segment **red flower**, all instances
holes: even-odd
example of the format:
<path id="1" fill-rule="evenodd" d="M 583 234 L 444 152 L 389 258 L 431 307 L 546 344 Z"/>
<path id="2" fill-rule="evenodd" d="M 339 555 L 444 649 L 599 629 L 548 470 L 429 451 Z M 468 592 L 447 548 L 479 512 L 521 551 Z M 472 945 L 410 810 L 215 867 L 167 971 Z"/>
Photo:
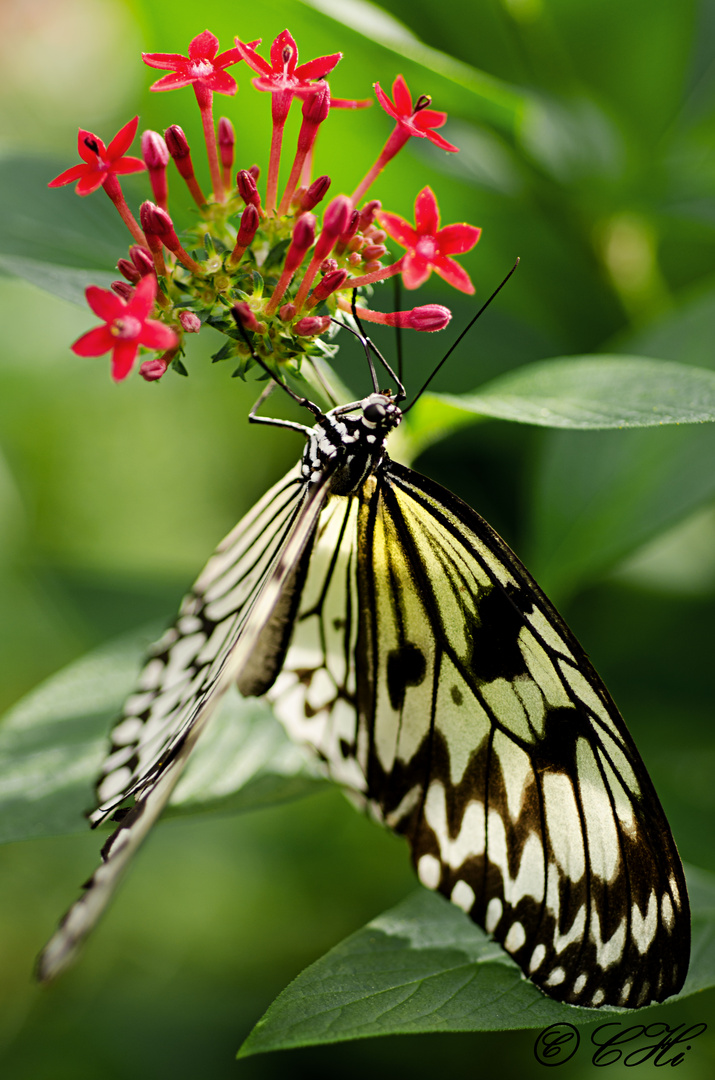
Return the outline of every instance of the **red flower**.
<path id="1" fill-rule="evenodd" d="M 241 55 L 238 49 L 234 48 L 217 55 L 219 44 L 218 38 L 207 30 L 192 40 L 189 46 L 189 57 L 173 53 L 142 53 L 142 59 L 151 67 L 169 70 L 171 73 L 161 78 L 151 86 L 151 90 L 162 91 L 183 87 L 193 84 L 206 90 L 233 96 L 237 90 L 237 85 L 233 77 L 225 72 L 225 68 L 240 61 Z"/>
<path id="2" fill-rule="evenodd" d="M 259 77 L 252 80 L 257 89 L 274 93 L 288 92 L 292 95 L 305 98 L 315 93 L 317 88 L 313 80 L 320 79 L 332 71 L 342 57 L 342 53 L 337 53 L 317 58 L 301 65 L 297 66 L 298 56 L 297 44 L 288 30 L 284 30 L 272 43 L 270 53 L 271 60 L 270 64 L 256 52 L 254 46 L 261 42 L 246 44 L 235 38 L 236 49 L 252 69 L 257 72 Z"/>
<path id="3" fill-rule="evenodd" d="M 400 263 L 405 286 L 409 289 L 415 289 L 423 284 L 433 270 L 451 285 L 466 293 L 474 293 L 475 289 L 466 271 L 450 256 L 471 250 L 479 239 L 482 229 L 463 223 L 455 223 L 439 229 L 439 209 L 434 194 L 428 186 L 418 194 L 415 204 L 415 227 L 396 214 L 379 211 L 378 218 L 381 226 L 394 240 L 407 249 Z"/>
<path id="4" fill-rule="evenodd" d="M 426 95 L 419 98 L 413 107 L 411 94 L 403 77 L 399 75 L 395 80 L 392 87 L 394 103 L 386 96 L 379 83 L 374 84 L 375 94 L 381 106 L 400 126 L 405 134 L 429 139 L 435 145 L 447 151 L 458 152 L 458 148 L 430 129 L 443 126 L 448 114 L 427 108 L 432 100 Z"/>
<path id="5" fill-rule="evenodd" d="M 128 174 L 144 170 L 147 166 L 138 158 L 124 155 L 134 138 L 138 124 L 138 115 L 121 129 L 106 148 L 102 140 L 90 132 L 80 129 L 78 135 L 78 152 L 84 163 L 76 165 L 62 173 L 47 185 L 52 188 L 66 185 L 77 179 L 78 181 L 75 190 L 78 195 L 85 196 L 105 185 L 109 178 L 117 174 Z"/>
<path id="6" fill-rule="evenodd" d="M 79 356 L 98 356 L 112 350 L 112 377 L 119 382 L 128 375 L 133 365 L 140 345 L 153 349 L 165 350 L 175 347 L 179 341 L 178 335 L 163 323 L 147 318 L 153 307 L 157 291 L 157 283 L 154 276 L 147 275 L 139 281 L 132 297 L 126 302 L 112 292 L 95 286 L 88 287 L 85 295 L 90 308 L 105 324 L 86 333 L 73 344 L 72 349 Z"/>

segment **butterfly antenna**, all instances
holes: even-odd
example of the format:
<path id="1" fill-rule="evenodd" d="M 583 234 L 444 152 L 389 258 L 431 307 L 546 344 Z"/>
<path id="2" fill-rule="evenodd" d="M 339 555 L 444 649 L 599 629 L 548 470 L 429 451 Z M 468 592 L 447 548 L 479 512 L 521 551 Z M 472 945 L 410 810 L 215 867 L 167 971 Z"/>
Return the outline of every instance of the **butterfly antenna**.
<path id="1" fill-rule="evenodd" d="M 425 382 L 411 403 L 402 410 L 403 414 L 409 411 L 419 399 L 447 360 L 478 319 L 489 306 L 509 280 L 519 265 L 520 259 L 517 259 L 513 267 L 463 330 Z"/>
<path id="2" fill-rule="evenodd" d="M 362 344 L 369 364 L 375 393 L 380 391 L 372 359 L 372 355 L 376 356 L 389 375 L 395 382 L 398 388 L 397 401 L 402 401 L 406 394 L 401 378 L 397 375 L 371 339 L 365 333 L 360 319 L 357 314 L 356 301 L 356 294 L 357 290 L 353 290 L 352 307 L 352 313 L 359 332 L 352 331 Z"/>
<path id="3" fill-rule="evenodd" d="M 403 374 L 403 354 L 402 345 L 403 341 L 402 334 L 402 328 L 398 325 L 396 328 L 396 350 L 398 362 L 397 368 L 398 376 L 398 381 L 402 386 Z M 395 311 L 401 310 L 401 275 L 398 275 L 393 278 L 393 286 L 395 302 Z"/>
<path id="4" fill-rule="evenodd" d="M 298 394 L 286 383 L 276 376 L 256 351 L 248 335 L 236 304 L 231 310 L 231 314 L 236 324 L 237 328 L 249 350 L 253 359 L 267 374 L 273 380 L 274 384 L 283 390 L 298 404 L 309 409 L 318 419 L 323 419 L 324 415 L 318 406 L 305 397 Z M 262 393 L 260 401 L 265 399 Z"/>

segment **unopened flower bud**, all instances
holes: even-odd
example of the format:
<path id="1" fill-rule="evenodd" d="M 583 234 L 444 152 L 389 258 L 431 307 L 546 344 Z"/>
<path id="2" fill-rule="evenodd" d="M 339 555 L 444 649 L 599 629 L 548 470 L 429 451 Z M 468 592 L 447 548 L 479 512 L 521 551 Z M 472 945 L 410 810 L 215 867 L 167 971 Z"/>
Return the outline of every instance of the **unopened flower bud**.
<path id="1" fill-rule="evenodd" d="M 371 274 L 378 270 L 382 268 L 379 260 L 371 260 L 363 263 L 363 274 Z"/>
<path id="2" fill-rule="evenodd" d="M 323 275 L 330 273 L 338 268 L 338 263 L 336 259 L 332 258 L 328 258 L 323 261 L 318 269 Z"/>
<path id="3" fill-rule="evenodd" d="M 130 284 L 126 281 L 120 281 L 118 280 L 111 283 L 111 288 L 113 292 L 123 300 L 128 301 L 134 295 L 134 290 Z"/>
<path id="4" fill-rule="evenodd" d="M 148 239 L 151 235 L 159 237 L 163 241 L 175 232 L 169 213 L 147 199 L 140 207 L 140 220 L 142 228 Z"/>
<path id="5" fill-rule="evenodd" d="M 185 332 L 190 333 L 198 333 L 201 329 L 202 324 L 200 319 L 195 313 L 188 310 L 184 310 L 179 313 L 179 320 Z"/>
<path id="6" fill-rule="evenodd" d="M 248 302 L 243 301 L 235 303 L 232 309 L 232 313 L 235 319 L 249 332 L 256 332 L 259 328 L 259 324 L 251 307 Z"/>
<path id="7" fill-rule="evenodd" d="M 317 303 L 325 299 L 335 291 L 343 287 L 348 276 L 348 271 L 344 269 L 336 269 L 326 274 L 313 290 L 310 299 L 312 303 Z"/>
<path id="8" fill-rule="evenodd" d="M 237 243 L 244 245 L 250 244 L 254 238 L 260 222 L 258 211 L 254 203 L 248 203 L 242 214 L 237 239 Z"/>
<path id="9" fill-rule="evenodd" d="M 129 283 L 136 284 L 142 276 L 134 264 L 128 259 L 118 259 L 117 268 L 122 275 L 126 278 Z"/>
<path id="10" fill-rule="evenodd" d="M 324 81 L 317 85 L 316 91 L 309 97 L 305 99 L 302 108 L 302 114 L 305 119 L 311 123 L 316 125 L 321 123 L 326 119 L 329 114 L 330 108 L 330 93 L 328 83 Z"/>
<path id="11" fill-rule="evenodd" d="M 347 259 L 348 263 L 353 266 L 359 265 L 362 261 L 361 255 L 357 252 L 351 252 Z"/>
<path id="12" fill-rule="evenodd" d="M 294 304 L 290 303 L 286 303 L 280 308 L 279 315 L 280 319 L 285 322 L 290 322 L 295 316 L 297 310 Z"/>
<path id="13" fill-rule="evenodd" d="M 260 197 L 257 190 L 256 182 L 252 174 L 249 170 L 240 170 L 237 176 L 237 186 L 239 194 L 246 204 L 252 204 L 259 208 L 260 206 Z"/>
<path id="14" fill-rule="evenodd" d="M 284 265 L 285 271 L 291 272 L 295 271 L 302 261 L 305 254 L 315 240 L 315 233 L 316 219 L 311 213 L 301 215 L 294 227 L 291 243 L 286 254 Z"/>
<path id="15" fill-rule="evenodd" d="M 165 132 L 165 140 L 167 148 L 171 156 L 177 163 L 182 159 L 190 156 L 190 150 L 188 142 L 182 128 L 178 125 L 171 125 Z"/>
<path id="16" fill-rule="evenodd" d="M 156 381 L 164 375 L 168 367 L 168 363 L 163 358 L 156 358 L 142 363 L 139 370 L 139 374 L 147 381 Z"/>
<path id="17" fill-rule="evenodd" d="M 329 327 L 332 319 L 328 316 L 308 316 L 299 320 L 293 328 L 293 332 L 300 336 L 315 336 L 324 333 Z"/>
<path id="18" fill-rule="evenodd" d="M 381 208 L 382 204 L 379 200 L 371 200 L 360 210 L 360 231 L 364 232 L 372 223 L 377 213 Z"/>
<path id="19" fill-rule="evenodd" d="M 145 247 L 138 245 L 133 245 L 129 251 L 131 260 L 141 276 L 145 276 L 154 273 L 154 263 L 150 252 Z"/>
<path id="20" fill-rule="evenodd" d="M 330 254 L 341 233 L 347 228 L 352 211 L 352 205 L 350 199 L 345 196 L 338 196 L 327 206 L 323 219 L 323 227 L 315 248 L 314 258 L 321 261 Z"/>
<path id="21" fill-rule="evenodd" d="M 306 212 L 312 210 L 325 196 L 330 186 L 331 182 L 330 177 L 323 175 L 312 182 L 305 192 L 300 203 L 301 212 Z"/>
<path id="22" fill-rule="evenodd" d="M 248 171 L 252 176 L 256 184 L 260 176 L 260 168 L 256 163 L 250 167 Z"/>
<path id="23" fill-rule="evenodd" d="M 362 249 L 362 257 L 366 262 L 378 260 L 386 254 L 387 248 L 382 244 L 371 244 Z"/>
<path id="24" fill-rule="evenodd" d="M 360 214 L 358 210 L 353 210 L 346 228 L 340 235 L 336 248 L 339 253 L 343 252 L 354 237 L 358 230 L 360 221 Z"/>
<path id="25" fill-rule="evenodd" d="M 399 313 L 410 317 L 408 322 L 400 325 L 405 325 L 418 331 L 433 332 L 445 329 L 452 317 L 451 311 L 443 305 L 435 304 L 428 304 L 413 309 L 409 312 Z"/>
<path id="26" fill-rule="evenodd" d="M 163 170 L 169 162 L 169 151 L 166 143 L 163 137 L 155 131 L 147 130 L 142 133 L 141 140 L 141 152 L 145 163 L 150 171 L 157 170 Z"/>
<path id="27" fill-rule="evenodd" d="M 218 130 L 218 144 L 221 158 L 221 162 L 224 169 L 230 170 L 233 164 L 235 141 L 235 132 L 231 121 L 224 117 L 219 119 Z"/>

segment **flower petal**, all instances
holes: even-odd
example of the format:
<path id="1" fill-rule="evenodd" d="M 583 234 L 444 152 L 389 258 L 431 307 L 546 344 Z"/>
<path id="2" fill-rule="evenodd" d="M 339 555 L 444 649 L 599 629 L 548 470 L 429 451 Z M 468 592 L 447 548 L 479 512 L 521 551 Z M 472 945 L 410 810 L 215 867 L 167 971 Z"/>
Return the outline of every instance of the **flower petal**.
<path id="1" fill-rule="evenodd" d="M 438 134 L 432 131 L 425 132 L 427 138 L 435 145 L 444 150 L 450 152 L 459 152 L 459 148 L 450 143 Z"/>
<path id="2" fill-rule="evenodd" d="M 126 305 L 113 291 L 90 285 L 85 291 L 85 297 L 88 305 L 95 315 L 106 322 L 110 322 L 126 313 Z"/>
<path id="3" fill-rule="evenodd" d="M 471 250 L 479 240 L 482 229 L 465 223 L 453 223 L 440 230 L 437 237 L 440 253 L 444 255 L 460 254 Z"/>
<path id="4" fill-rule="evenodd" d="M 150 274 L 141 278 L 137 285 L 133 296 L 127 305 L 126 312 L 139 320 L 143 323 L 147 318 L 153 307 L 157 292 L 157 282 L 155 276 Z"/>
<path id="5" fill-rule="evenodd" d="M 116 339 L 111 334 L 106 325 L 91 330 L 80 337 L 71 347 L 72 351 L 77 355 L 89 357 L 102 355 L 114 347 Z"/>
<path id="6" fill-rule="evenodd" d="M 238 86 L 234 78 L 226 72 L 219 70 L 202 80 L 203 84 L 209 89 L 215 92 L 231 96 L 235 95 L 238 89 Z"/>
<path id="7" fill-rule="evenodd" d="M 298 79 L 305 80 L 319 79 L 331 72 L 342 58 L 343 54 L 341 52 L 320 57 L 296 67 L 294 74 Z"/>
<path id="8" fill-rule="evenodd" d="M 80 163 L 64 171 L 48 183 L 48 187 L 53 188 L 66 185 L 93 171 L 92 167 L 84 163 Z"/>
<path id="9" fill-rule="evenodd" d="M 285 68 L 288 74 L 293 74 L 298 60 L 298 48 L 296 43 L 290 32 L 286 29 L 277 36 L 272 43 L 270 52 L 272 71 L 277 74 L 283 74 Z M 290 49 L 290 56 L 285 66 L 283 55 L 285 49 Z"/>
<path id="10" fill-rule="evenodd" d="M 222 69 L 233 64 L 241 61 L 242 57 L 241 52 L 236 48 L 232 48 L 218 55 L 213 61 L 214 69 Z"/>
<path id="11" fill-rule="evenodd" d="M 243 58 L 250 67 L 260 75 L 267 75 L 271 73 L 271 67 L 269 63 L 256 52 L 253 45 L 242 43 L 238 38 L 234 38 L 235 45 Z M 261 38 L 255 43 L 260 44 Z"/>
<path id="12" fill-rule="evenodd" d="M 97 169 L 88 172 L 83 178 L 81 178 L 75 188 L 76 195 L 87 196 L 95 191 L 104 184 L 110 174 L 104 169 Z"/>
<path id="13" fill-rule="evenodd" d="M 106 160 L 113 161 L 122 157 L 129 148 L 135 136 L 139 119 L 138 114 L 120 129 L 120 130 L 108 146 L 106 154 Z"/>
<path id="14" fill-rule="evenodd" d="M 219 45 L 219 40 L 214 34 L 206 30 L 198 35 L 190 42 L 188 52 L 189 57 L 192 61 L 203 59 L 213 60 L 217 56 Z"/>
<path id="15" fill-rule="evenodd" d="M 132 368 L 138 351 L 138 342 L 135 340 L 128 340 L 124 341 L 120 340 L 115 343 L 112 358 L 112 378 L 116 381 L 121 381 L 128 375 Z"/>
<path id="16" fill-rule="evenodd" d="M 468 274 L 457 262 L 450 258 L 443 256 L 437 256 L 433 261 L 432 265 L 435 272 L 449 284 L 461 291 L 468 294 L 472 294 L 476 291 Z"/>
<path id="17" fill-rule="evenodd" d="M 382 89 L 377 81 L 373 86 L 378 102 L 381 106 L 393 119 L 397 120 L 401 117 L 396 110 L 392 102 Z"/>
<path id="18" fill-rule="evenodd" d="M 403 267 L 402 271 L 403 283 L 406 288 L 411 290 L 419 287 L 429 278 L 432 267 L 430 263 L 418 256 L 409 253 L 403 257 Z"/>
<path id="19" fill-rule="evenodd" d="M 147 319 L 138 338 L 139 343 L 146 347 L 159 350 L 166 350 L 172 348 L 178 344 L 179 338 L 175 331 L 157 320 Z"/>
<path id="20" fill-rule="evenodd" d="M 147 166 L 141 159 L 130 156 L 126 156 L 113 163 L 111 171 L 118 174 L 127 174 L 134 173 L 145 170 Z"/>
<path id="21" fill-rule="evenodd" d="M 149 66 L 156 68 L 174 71 L 187 64 L 187 58 L 181 54 L 173 53 L 142 53 L 142 60 Z"/>
<path id="22" fill-rule="evenodd" d="M 392 88 L 395 110 L 403 116 L 410 116 L 412 113 L 412 97 L 403 75 L 398 75 L 394 81 Z"/>
<path id="23" fill-rule="evenodd" d="M 184 87 L 192 84 L 194 80 L 192 76 L 185 71 L 173 72 L 161 78 L 151 85 L 150 90 L 155 91 L 164 91 Z"/>
<path id="24" fill-rule="evenodd" d="M 415 113 L 413 117 L 415 125 L 421 130 L 425 130 L 440 127 L 444 125 L 447 119 L 447 113 L 426 108 Z"/>
<path id="25" fill-rule="evenodd" d="M 78 154 L 86 163 L 92 166 L 96 165 L 98 157 L 104 157 L 106 154 L 106 147 L 102 140 L 92 133 L 80 128 L 78 132 Z M 96 144 L 97 150 L 91 148 L 92 144 Z"/>
<path id="26" fill-rule="evenodd" d="M 439 209 L 434 192 L 427 186 L 418 193 L 415 203 L 415 225 L 417 233 L 435 236 L 439 230 Z"/>
<path id="27" fill-rule="evenodd" d="M 418 240 L 418 236 L 411 224 L 398 215 L 388 212 L 380 210 L 377 215 L 380 226 L 388 235 L 402 246 L 406 248 L 414 247 Z"/>

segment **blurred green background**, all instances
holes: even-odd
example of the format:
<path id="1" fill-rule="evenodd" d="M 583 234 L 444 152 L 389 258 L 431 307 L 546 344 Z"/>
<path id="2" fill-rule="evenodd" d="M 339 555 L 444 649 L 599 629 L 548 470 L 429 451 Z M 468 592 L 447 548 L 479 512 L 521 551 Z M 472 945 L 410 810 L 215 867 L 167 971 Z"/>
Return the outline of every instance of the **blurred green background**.
<path id="1" fill-rule="evenodd" d="M 462 148 L 456 157 L 411 144 L 370 193 L 409 219 L 418 188 L 434 187 L 446 222 L 467 220 L 485 229 L 478 248 L 462 260 L 484 299 L 519 255 L 520 271 L 438 378 L 437 390 L 469 391 L 497 373 L 540 358 L 606 350 L 714 367 L 715 163 L 715 4 L 710 0 L 455 0 L 448 8 L 419 0 L 388 0 L 383 9 L 411 28 L 409 33 L 361 2 L 265 2 L 260 5 L 116 0 L 6 0 L 0 8 L 0 238 L 2 357 L 0 364 L 0 583 L 2 591 L 0 706 L 8 706 L 44 677 L 103 641 L 149 621 L 166 621 L 219 538 L 296 457 L 301 445 L 289 433 L 249 428 L 244 419 L 256 392 L 206 360 L 219 342 L 207 329 L 190 345 L 190 378 L 112 385 L 107 361 L 75 358 L 68 345 L 94 321 L 89 312 L 38 289 L 38 260 L 108 273 L 127 244 L 102 192 L 80 204 L 70 188 L 47 193 L 46 181 L 73 163 L 79 124 L 108 140 L 132 114 L 157 130 L 179 122 L 198 149 L 200 121 L 191 90 L 152 96 L 140 51 L 179 51 L 207 25 L 228 49 L 234 34 L 267 43 L 287 24 L 306 59 L 340 49 L 346 54 L 330 82 L 335 96 L 365 97 L 376 79 L 387 89 L 397 72 L 451 115 L 444 135 Z M 8 845 L 0 850 L 0 1071 L 13 1080 L 178 1077 L 395 1076 L 536 1074 L 532 1033 L 381 1039 L 234 1062 L 239 1044 L 279 990 L 310 961 L 415 887 L 404 845 L 359 817 L 338 792 L 326 791 L 301 802 L 236 817 L 173 821 L 153 835 L 79 966 L 45 992 L 31 984 L 32 959 L 94 865 L 98 839 L 92 835 Z M 415 465 L 467 499 L 504 535 L 558 603 L 619 702 L 660 794 L 684 859 L 715 871 L 712 694 L 715 593 L 715 437 L 712 427 L 562 434 L 491 421 L 465 429 L 431 448 Z M 385 115 L 375 107 L 359 114 L 338 113 L 318 148 L 317 169 L 333 176 L 333 192 L 353 190 L 390 131 Z M 216 104 L 237 125 L 239 165 L 267 161 L 269 106 L 238 66 L 239 95 Z M 407 339 L 407 383 L 415 388 L 476 308 L 432 278 L 417 302 L 445 302 L 455 311 L 452 326 L 441 335 Z M 715 1069 L 715 1039 L 708 1032 L 680 1065 L 680 1077 L 711 1077 Z M 663 1011 L 669 1023 L 715 1021 L 712 992 Z M 337 365 L 343 380 L 359 392 L 365 388 L 360 356 L 347 346 Z M 591 1076 L 586 1057 L 564 1066 L 562 1076 Z M 141 176 L 125 184 L 130 204 L 146 197 Z M 178 181 L 171 204 L 191 219 Z M 76 244 L 76 221 L 86 225 L 86 243 Z M 377 341 L 390 356 L 395 344 L 387 335 Z"/>

